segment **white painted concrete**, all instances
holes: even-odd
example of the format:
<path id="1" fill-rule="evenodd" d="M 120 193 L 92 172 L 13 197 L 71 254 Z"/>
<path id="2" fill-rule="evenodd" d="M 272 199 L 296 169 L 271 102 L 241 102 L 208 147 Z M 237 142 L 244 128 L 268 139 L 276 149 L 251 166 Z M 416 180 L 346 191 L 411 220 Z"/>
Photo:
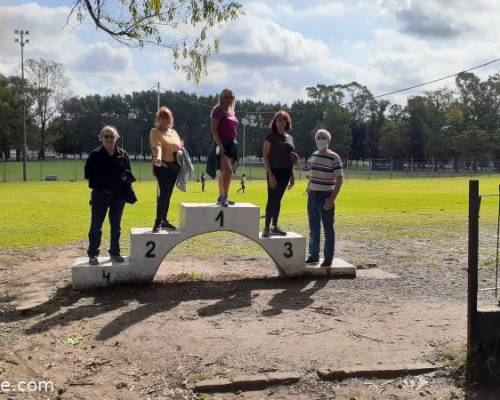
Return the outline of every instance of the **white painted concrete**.
<path id="1" fill-rule="evenodd" d="M 223 208 L 212 204 L 198 203 L 180 203 L 180 226 L 178 230 L 152 233 L 151 228 L 132 228 L 131 233 L 131 256 L 126 258 L 123 264 L 111 263 L 107 257 L 101 257 L 99 266 L 92 266 L 88 264 L 88 258 L 78 258 L 72 268 L 72 283 L 74 289 L 84 289 L 109 286 L 115 284 L 153 281 L 155 275 L 161 263 L 168 253 L 178 244 L 187 239 L 201 234 L 218 231 L 228 231 L 240 234 L 258 243 L 270 256 L 283 276 L 298 276 L 302 275 L 325 276 L 346 276 L 355 277 L 357 268 L 336 257 L 331 268 L 306 267 L 304 262 L 306 255 L 306 238 L 293 232 L 288 232 L 286 236 L 272 236 L 268 238 L 264 238 L 259 235 L 259 220 L 260 216 L 259 207 L 248 203 L 238 203 L 233 206 Z"/>
<path id="2" fill-rule="evenodd" d="M 184 231 L 190 237 L 209 232 L 224 231 L 228 231 L 238 233 L 253 240 L 257 240 L 259 233 L 259 221 L 260 215 L 258 206 L 248 203 L 237 203 L 233 206 L 225 207 L 216 206 L 215 204 L 199 203 L 181 203 L 180 208 L 180 229 Z"/>
<path id="3" fill-rule="evenodd" d="M 281 274 L 285 276 L 292 276 L 301 275 L 305 267 L 306 247 L 306 238 L 294 232 L 288 232 L 286 236 L 273 236 L 266 238 L 259 236 L 259 242 L 273 260 L 280 271 Z"/>

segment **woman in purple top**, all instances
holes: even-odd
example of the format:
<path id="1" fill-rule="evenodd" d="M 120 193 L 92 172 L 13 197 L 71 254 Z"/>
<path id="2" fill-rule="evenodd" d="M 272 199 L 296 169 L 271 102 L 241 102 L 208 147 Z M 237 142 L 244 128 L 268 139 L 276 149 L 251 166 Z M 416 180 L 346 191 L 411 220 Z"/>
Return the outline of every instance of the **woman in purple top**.
<path id="1" fill-rule="evenodd" d="M 228 196 L 229 189 L 233 172 L 233 165 L 238 159 L 238 153 L 236 143 L 237 130 L 239 122 L 235 114 L 235 97 L 233 92 L 229 89 L 224 89 L 220 94 L 218 103 L 213 109 L 211 115 L 211 131 L 214 139 L 218 147 L 218 166 L 220 173 L 218 181 L 219 187 L 219 197 L 216 204 L 226 207 L 234 202 L 229 201 Z"/>

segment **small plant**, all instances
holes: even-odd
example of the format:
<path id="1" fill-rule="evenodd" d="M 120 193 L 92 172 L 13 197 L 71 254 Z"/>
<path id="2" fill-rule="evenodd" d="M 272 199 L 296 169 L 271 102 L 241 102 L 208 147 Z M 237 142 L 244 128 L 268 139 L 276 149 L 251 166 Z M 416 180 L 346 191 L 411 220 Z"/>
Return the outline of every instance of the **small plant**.
<path id="1" fill-rule="evenodd" d="M 188 272 L 186 275 L 186 280 L 191 281 L 202 281 L 207 280 L 207 276 L 205 274 L 198 272 Z"/>
<path id="2" fill-rule="evenodd" d="M 466 346 L 464 345 L 446 345 L 448 346 L 443 346 L 437 355 L 437 362 L 442 364 L 444 368 L 450 370 L 452 378 L 459 382 L 463 382 L 465 378 L 465 374 L 467 357 Z"/>
<path id="3" fill-rule="evenodd" d="M 211 379 L 213 379 L 216 377 L 212 372 L 206 371 L 199 371 L 192 376 L 192 380 L 196 382 L 199 382 Z"/>

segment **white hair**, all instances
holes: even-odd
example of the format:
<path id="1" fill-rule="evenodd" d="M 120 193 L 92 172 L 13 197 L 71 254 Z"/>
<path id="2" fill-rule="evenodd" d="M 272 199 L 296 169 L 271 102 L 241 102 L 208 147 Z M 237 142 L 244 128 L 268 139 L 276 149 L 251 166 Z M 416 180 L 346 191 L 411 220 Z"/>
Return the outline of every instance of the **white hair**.
<path id="1" fill-rule="evenodd" d="M 103 127 L 100 132 L 99 138 L 102 139 L 103 135 L 107 133 L 109 134 L 110 133 L 114 135 L 115 139 L 118 139 L 120 136 L 117 130 L 114 126 L 108 125 L 107 125 Z"/>
<path id="2" fill-rule="evenodd" d="M 326 136 L 327 137 L 329 142 L 331 142 L 332 137 L 329 131 L 325 129 L 318 129 L 315 135 L 315 139 L 317 139 L 319 135 L 324 136 Z"/>

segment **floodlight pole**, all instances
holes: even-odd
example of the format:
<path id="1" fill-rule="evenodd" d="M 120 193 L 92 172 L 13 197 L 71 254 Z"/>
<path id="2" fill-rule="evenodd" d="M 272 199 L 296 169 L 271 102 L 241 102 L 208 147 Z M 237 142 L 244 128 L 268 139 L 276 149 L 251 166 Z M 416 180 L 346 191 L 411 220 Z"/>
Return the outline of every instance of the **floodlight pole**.
<path id="1" fill-rule="evenodd" d="M 14 40 L 19 43 L 21 48 L 21 60 L 22 80 L 21 82 L 22 86 L 23 108 L 23 149 L 22 153 L 23 161 L 23 181 L 27 181 L 27 144 L 26 121 L 26 96 L 25 92 L 24 71 L 24 46 L 29 42 L 29 38 L 25 40 L 25 35 L 29 35 L 29 31 L 21 30 L 15 30 L 14 34 L 20 36 Z"/>

